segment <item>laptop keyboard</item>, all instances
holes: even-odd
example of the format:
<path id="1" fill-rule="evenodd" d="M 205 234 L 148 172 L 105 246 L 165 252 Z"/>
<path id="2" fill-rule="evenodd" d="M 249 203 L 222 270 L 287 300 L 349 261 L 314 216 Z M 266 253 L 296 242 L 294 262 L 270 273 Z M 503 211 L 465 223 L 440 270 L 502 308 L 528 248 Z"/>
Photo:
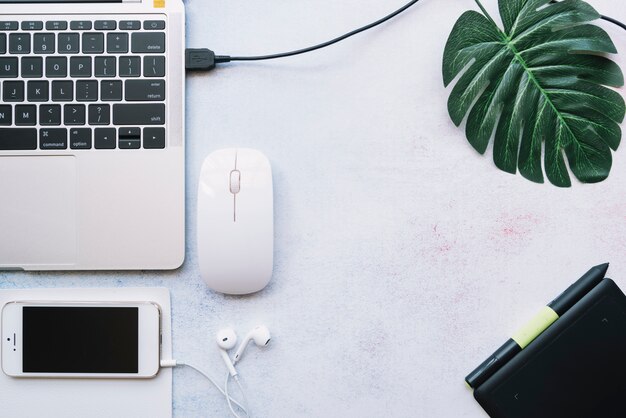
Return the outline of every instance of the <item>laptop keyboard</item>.
<path id="1" fill-rule="evenodd" d="M 26 21 L 0 20 L 0 151 L 41 150 L 101 150 L 164 149 L 166 144 L 166 37 L 164 20 L 33 20 Z"/>

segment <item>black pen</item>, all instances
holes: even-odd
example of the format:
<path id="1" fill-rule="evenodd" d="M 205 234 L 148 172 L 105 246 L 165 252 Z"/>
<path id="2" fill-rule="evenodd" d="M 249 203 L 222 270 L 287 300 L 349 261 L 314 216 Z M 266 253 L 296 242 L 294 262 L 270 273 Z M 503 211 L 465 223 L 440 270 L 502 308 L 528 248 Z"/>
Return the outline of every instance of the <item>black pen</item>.
<path id="1" fill-rule="evenodd" d="M 592 268 L 565 291 L 545 307 L 529 322 L 516 333 L 502 346 L 484 362 L 466 377 L 465 381 L 470 388 L 477 388 L 509 361 L 519 353 L 548 328 L 561 316 L 570 309 L 604 279 L 604 278 L 610 264 L 606 263 Z"/>

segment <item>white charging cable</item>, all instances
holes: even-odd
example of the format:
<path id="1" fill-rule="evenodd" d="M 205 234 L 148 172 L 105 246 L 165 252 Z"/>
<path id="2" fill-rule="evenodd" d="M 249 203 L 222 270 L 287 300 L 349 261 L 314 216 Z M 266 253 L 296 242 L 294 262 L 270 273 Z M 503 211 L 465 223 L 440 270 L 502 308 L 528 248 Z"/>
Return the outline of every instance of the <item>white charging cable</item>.
<path id="1" fill-rule="evenodd" d="M 235 405 L 244 412 L 245 416 L 250 416 L 246 408 L 247 404 L 246 398 L 240 383 L 236 380 L 238 383 L 245 401 L 244 402 L 245 406 L 233 398 L 228 393 L 227 382 L 226 384 L 224 389 L 212 378 L 205 372 L 201 369 L 193 365 L 177 361 L 178 360 L 161 360 L 160 365 L 163 368 L 171 368 L 185 366 L 194 370 L 211 382 L 215 387 L 226 399 L 232 414 L 236 418 L 243 418 L 236 413 L 232 405 Z M 230 376 L 228 373 L 227 381 Z"/>

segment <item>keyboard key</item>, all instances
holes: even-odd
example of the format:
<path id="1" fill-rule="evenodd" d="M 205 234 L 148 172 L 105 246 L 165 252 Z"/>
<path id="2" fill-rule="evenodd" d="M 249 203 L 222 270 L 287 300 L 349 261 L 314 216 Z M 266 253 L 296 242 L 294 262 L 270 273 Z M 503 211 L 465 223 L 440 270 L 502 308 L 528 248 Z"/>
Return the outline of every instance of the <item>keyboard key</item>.
<path id="1" fill-rule="evenodd" d="M 107 53 L 128 53 L 128 46 L 129 40 L 128 33 L 114 33 L 107 33 Z"/>
<path id="2" fill-rule="evenodd" d="M 17 78 L 18 74 L 18 58 L 14 57 L 8 57 L 6 58 L 0 58 L 0 78 Z"/>
<path id="3" fill-rule="evenodd" d="M 114 30 L 118 27 L 116 21 L 112 20 L 98 20 L 100 21 L 96 21 L 94 26 L 96 31 L 97 30 Z"/>
<path id="4" fill-rule="evenodd" d="M 125 86 L 126 86 L 125 93 L 125 101 L 165 101 L 165 80 L 127 80 Z"/>
<path id="5" fill-rule="evenodd" d="M 61 125 L 61 105 L 40 105 L 40 125 Z"/>
<path id="6" fill-rule="evenodd" d="M 31 49 L 31 35 L 23 33 L 19 33 L 15 34 L 9 34 L 9 52 L 12 54 L 29 54 Z"/>
<path id="7" fill-rule="evenodd" d="M 141 146 L 141 132 L 140 128 L 132 127 L 134 128 L 120 128 L 118 135 L 118 149 L 139 149 Z"/>
<path id="8" fill-rule="evenodd" d="M 52 81 L 52 101 L 73 101 L 73 81 Z"/>
<path id="9" fill-rule="evenodd" d="M 165 53 L 165 33 L 161 32 L 155 32 L 153 33 L 150 32 L 146 33 L 132 33 L 132 53 Z"/>
<path id="10" fill-rule="evenodd" d="M 144 140 L 144 149 L 165 149 L 165 128 L 144 128 L 143 136 Z"/>
<path id="11" fill-rule="evenodd" d="M 64 105 L 64 121 L 65 125 L 86 125 L 86 110 L 85 105 Z"/>
<path id="12" fill-rule="evenodd" d="M 87 149 L 91 149 L 92 145 L 92 133 L 91 129 L 87 128 L 74 128 L 70 130 L 70 147 L 73 149 L 83 150 Z"/>
<path id="13" fill-rule="evenodd" d="M 90 21 L 74 21 L 70 22 L 70 29 L 73 30 L 91 30 L 92 28 L 92 22 Z"/>
<path id="14" fill-rule="evenodd" d="M 88 121 L 90 125 L 110 125 L 110 105 L 106 104 L 96 104 L 94 105 L 89 105 L 89 116 Z"/>
<path id="15" fill-rule="evenodd" d="M 3 101 L 8 102 L 20 102 L 24 101 L 24 81 L 5 81 L 3 87 Z"/>
<path id="16" fill-rule="evenodd" d="M 144 59 L 144 77 L 165 77 L 165 57 L 161 56 L 145 56 Z"/>
<path id="17" fill-rule="evenodd" d="M 65 78 L 67 75 L 67 57 L 46 57 L 46 77 L 55 78 Z"/>
<path id="18" fill-rule="evenodd" d="M 87 78 L 91 77 L 92 73 L 92 61 L 91 57 L 70 57 L 70 76 L 76 78 Z"/>
<path id="19" fill-rule="evenodd" d="M 40 57 L 23 57 L 22 60 L 22 65 L 21 72 L 22 78 L 41 78 L 43 75 L 43 59 Z"/>
<path id="20" fill-rule="evenodd" d="M 0 150 L 37 150 L 37 129 L 33 128 L 5 128 L 0 130 Z"/>
<path id="21" fill-rule="evenodd" d="M 119 141 L 118 145 L 119 149 L 140 149 L 141 145 L 141 141 L 139 140 L 119 139 Z"/>
<path id="22" fill-rule="evenodd" d="M 46 23 L 46 29 L 54 31 L 67 30 L 67 22 L 65 21 L 49 21 L 47 22 Z"/>
<path id="23" fill-rule="evenodd" d="M 6 40 L 7 38 L 5 33 L 0 33 L 0 54 L 5 54 L 6 52 Z"/>
<path id="24" fill-rule="evenodd" d="M 11 31 L 18 30 L 19 26 L 17 21 L 0 21 L 0 31 Z"/>
<path id="25" fill-rule="evenodd" d="M 23 21 L 21 24 L 21 29 L 25 31 L 35 31 L 42 30 L 43 28 L 43 22 L 39 21 Z"/>
<path id="26" fill-rule="evenodd" d="M 12 123 L 12 107 L 9 105 L 0 105 L 0 126 L 10 126 Z M 0 143 L 2 139 L 1 135 L 0 134 Z"/>
<path id="27" fill-rule="evenodd" d="M 49 100 L 49 85 L 48 81 L 29 81 L 27 91 L 27 100 L 30 102 L 45 102 Z"/>
<path id="28" fill-rule="evenodd" d="M 33 49 L 35 54 L 53 54 L 55 51 L 55 35 L 50 33 L 46 33 L 42 34 L 34 34 L 34 44 Z"/>
<path id="29" fill-rule="evenodd" d="M 40 149 L 45 150 L 56 150 L 67 149 L 67 129 L 63 128 L 45 128 L 40 130 Z"/>
<path id="30" fill-rule="evenodd" d="M 141 74 L 141 61 L 140 57 L 119 57 L 119 73 L 120 77 L 139 77 Z"/>
<path id="31" fill-rule="evenodd" d="M 95 149 L 115 149 L 116 145 L 116 132 L 115 128 L 96 128 L 95 131 Z"/>
<path id="32" fill-rule="evenodd" d="M 122 101 L 122 81 L 101 81 L 101 101 Z"/>
<path id="33" fill-rule="evenodd" d="M 76 100 L 80 102 L 98 101 L 98 81 L 77 81 L 76 86 Z"/>
<path id="34" fill-rule="evenodd" d="M 132 125 L 165 125 L 165 104 L 115 104 L 113 107 L 113 121 L 114 125 L 121 125 L 125 126 Z"/>
<path id="35" fill-rule="evenodd" d="M 37 107 L 34 105 L 17 105 L 15 108 L 15 124 L 18 126 L 32 126 L 36 125 L 37 121 Z"/>
<path id="36" fill-rule="evenodd" d="M 58 52 L 61 54 L 75 54 L 79 52 L 79 34 L 75 33 L 63 33 L 58 35 Z"/>
<path id="37" fill-rule="evenodd" d="M 82 52 L 85 54 L 99 54 L 104 52 L 104 33 L 84 33 L 82 38 L 83 42 Z"/>
<path id="38" fill-rule="evenodd" d="M 140 128 L 136 127 L 124 127 L 119 129 L 119 138 L 124 139 L 140 139 L 141 137 L 141 132 Z"/>
<path id="39" fill-rule="evenodd" d="M 148 20 L 144 22 L 144 29 L 149 30 L 161 30 L 165 29 L 165 21 L 159 20 Z"/>
<path id="40" fill-rule="evenodd" d="M 116 77 L 116 57 L 108 56 L 110 57 L 95 57 L 95 77 Z"/>
<path id="41" fill-rule="evenodd" d="M 137 30 L 141 29 L 141 22 L 139 21 L 120 21 L 120 25 L 119 26 L 120 30 Z"/>

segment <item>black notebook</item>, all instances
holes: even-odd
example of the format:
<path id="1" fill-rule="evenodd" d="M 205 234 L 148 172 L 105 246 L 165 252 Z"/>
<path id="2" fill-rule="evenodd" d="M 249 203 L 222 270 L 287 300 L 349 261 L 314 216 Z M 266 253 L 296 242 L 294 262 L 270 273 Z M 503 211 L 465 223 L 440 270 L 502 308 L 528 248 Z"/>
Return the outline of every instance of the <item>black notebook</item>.
<path id="1" fill-rule="evenodd" d="M 612 280 L 604 279 L 591 291 L 521 352 L 475 390 L 474 396 L 491 418 L 626 418 L 626 297 Z"/>

